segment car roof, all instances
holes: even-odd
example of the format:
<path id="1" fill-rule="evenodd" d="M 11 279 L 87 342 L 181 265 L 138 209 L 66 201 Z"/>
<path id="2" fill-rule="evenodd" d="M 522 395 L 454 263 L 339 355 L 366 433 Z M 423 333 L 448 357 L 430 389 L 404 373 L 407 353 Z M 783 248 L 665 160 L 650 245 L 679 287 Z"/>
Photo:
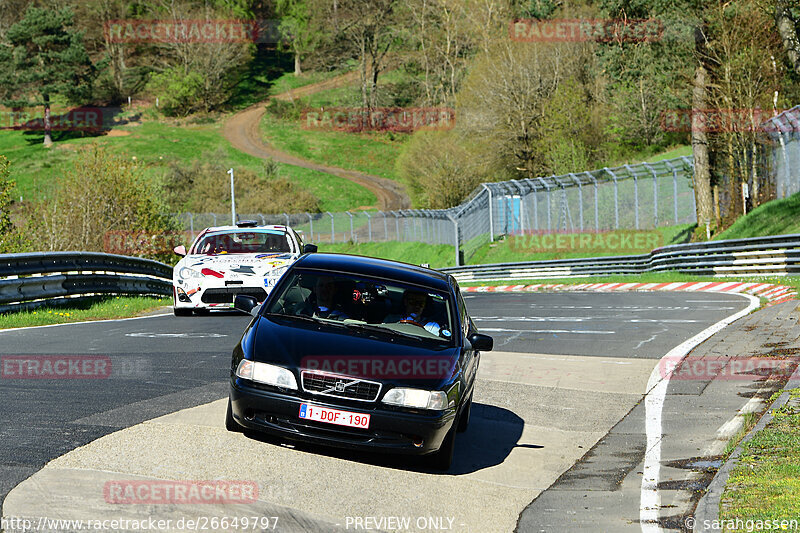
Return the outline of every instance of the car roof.
<path id="1" fill-rule="evenodd" d="M 209 233 L 223 231 L 239 231 L 244 232 L 256 230 L 273 230 L 286 231 L 290 228 L 284 225 L 271 225 L 247 227 L 243 227 L 228 225 L 229 226 L 210 227 L 205 229 L 203 233 Z"/>
<path id="2" fill-rule="evenodd" d="M 435 270 L 411 264 L 389 260 L 345 254 L 316 252 L 304 255 L 294 264 L 293 268 L 303 268 L 335 271 L 347 274 L 354 274 L 372 277 L 390 279 L 443 291 L 449 291 L 451 287 L 450 278 L 448 274 Z"/>

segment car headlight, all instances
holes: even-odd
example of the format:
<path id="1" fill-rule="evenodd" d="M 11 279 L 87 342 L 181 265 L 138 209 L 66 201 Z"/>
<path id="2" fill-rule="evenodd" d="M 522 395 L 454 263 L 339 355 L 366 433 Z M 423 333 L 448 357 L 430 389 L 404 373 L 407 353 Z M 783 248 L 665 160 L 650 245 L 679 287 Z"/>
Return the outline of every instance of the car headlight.
<path id="1" fill-rule="evenodd" d="M 444 410 L 448 405 L 446 392 L 440 391 L 429 391 L 417 389 L 405 388 L 395 388 L 388 391 L 382 400 L 384 404 L 413 408 L 437 410 Z"/>
<path id="2" fill-rule="evenodd" d="M 179 278 L 184 279 L 201 278 L 205 277 L 199 272 L 191 268 L 187 267 L 182 267 L 179 272 Z"/>
<path id="3" fill-rule="evenodd" d="M 242 360 L 239 364 L 235 373 L 237 377 L 277 387 L 294 390 L 298 389 L 297 383 L 294 374 L 286 368 L 264 363 L 256 362 L 248 360 Z"/>

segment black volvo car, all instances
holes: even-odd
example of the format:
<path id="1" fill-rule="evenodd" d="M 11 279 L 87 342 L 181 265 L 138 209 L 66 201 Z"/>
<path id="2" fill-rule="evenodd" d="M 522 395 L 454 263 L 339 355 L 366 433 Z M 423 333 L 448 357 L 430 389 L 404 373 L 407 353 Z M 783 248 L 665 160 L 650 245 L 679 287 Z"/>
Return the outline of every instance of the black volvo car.
<path id="1" fill-rule="evenodd" d="M 232 354 L 230 395 L 225 427 L 231 431 L 253 430 L 289 439 L 353 449 L 424 455 L 434 468 L 448 469 L 452 460 L 456 432 L 467 428 L 481 351 L 492 350 L 493 338 L 479 333 L 469 315 L 454 277 L 423 267 L 391 261 L 347 255 L 312 253 L 303 256 L 288 269 L 261 307 L 252 297 L 237 296 L 235 307 L 255 315 Z"/>

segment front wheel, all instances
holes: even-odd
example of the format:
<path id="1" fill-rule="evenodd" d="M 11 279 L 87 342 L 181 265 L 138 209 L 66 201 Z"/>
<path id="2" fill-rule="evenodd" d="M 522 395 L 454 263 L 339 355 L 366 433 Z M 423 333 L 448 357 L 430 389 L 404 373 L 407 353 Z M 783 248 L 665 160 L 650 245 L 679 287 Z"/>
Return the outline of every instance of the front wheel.
<path id="1" fill-rule="evenodd" d="M 446 471 L 450 469 L 454 455 L 455 443 L 455 437 L 458 421 L 456 422 L 448 433 L 438 451 L 427 456 L 427 463 L 432 469 L 440 471 Z"/>
<path id="2" fill-rule="evenodd" d="M 173 310 L 174 316 L 184 317 L 186 316 L 190 316 L 192 315 L 192 311 L 191 309 L 181 308 L 174 307 Z"/>
<path id="3" fill-rule="evenodd" d="M 228 431 L 233 432 L 243 432 L 243 428 L 240 424 L 234 420 L 232 413 L 232 407 L 231 402 L 229 397 L 225 421 L 225 426 Z"/>

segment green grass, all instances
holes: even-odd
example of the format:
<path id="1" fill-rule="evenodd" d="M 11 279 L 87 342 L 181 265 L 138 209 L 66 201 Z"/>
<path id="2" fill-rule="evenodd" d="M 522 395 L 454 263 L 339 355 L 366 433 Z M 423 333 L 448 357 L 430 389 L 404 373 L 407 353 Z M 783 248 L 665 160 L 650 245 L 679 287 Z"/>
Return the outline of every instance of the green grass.
<path id="1" fill-rule="evenodd" d="M 664 160 L 685 156 L 692 157 L 692 147 L 689 145 L 683 145 L 660 153 L 647 158 L 644 162 L 653 163 Z"/>
<path id="2" fill-rule="evenodd" d="M 738 518 L 745 520 L 779 520 L 800 518 L 800 408 L 788 404 L 775 412 L 773 420 L 744 445 L 737 465 L 731 472 L 721 501 L 720 520 L 730 520 Z M 795 389 L 790 396 L 796 400 L 800 397 L 800 390 Z"/>
<path id="3" fill-rule="evenodd" d="M 161 307 L 171 305 L 171 298 L 162 298 L 113 296 L 75 303 L 69 306 L 43 307 L 36 310 L 0 314 L 0 329 L 4 329 L 95 320 L 134 317 Z"/>
<path id="4" fill-rule="evenodd" d="M 571 243 L 581 243 L 581 234 L 561 234 L 548 237 L 541 235 L 513 236 L 491 243 L 485 244 L 476 251 L 469 260 L 469 264 L 481 264 L 591 257 L 642 254 L 648 253 L 654 248 L 666 245 L 687 242 L 695 225 L 685 225 L 662 227 L 652 231 L 642 231 L 641 242 L 643 246 L 633 249 L 620 249 L 614 246 L 618 241 L 614 239 L 609 240 L 609 236 L 629 236 L 639 232 L 627 231 L 617 231 L 595 234 L 584 234 L 584 242 L 589 241 L 585 247 L 571 246 Z M 563 244 L 558 244 L 557 239 L 561 239 Z M 637 244 L 632 240 L 632 244 Z"/>
<path id="5" fill-rule="evenodd" d="M 212 158 L 216 161 L 235 168 L 248 168 L 258 172 L 263 166 L 263 160 L 234 149 L 222 135 L 222 123 L 200 124 L 170 121 L 146 121 L 139 125 L 120 126 L 118 130 L 130 133 L 124 136 L 111 136 L 76 138 L 60 141 L 52 148 L 46 149 L 41 144 L 41 135 L 27 135 L 18 131 L 0 131 L 0 154 L 7 156 L 11 162 L 12 177 L 17 183 L 17 194 L 28 198 L 35 192 L 45 190 L 54 177 L 68 169 L 78 146 L 100 141 L 114 151 L 124 153 L 146 165 L 148 174 L 155 178 L 165 172 L 170 162 L 185 164 L 195 160 Z M 375 194 L 349 180 L 294 166 L 279 164 L 280 174 L 319 198 L 322 210 L 341 211 L 375 203 Z M 36 142 L 27 142 L 29 137 Z"/>
<path id="6" fill-rule="evenodd" d="M 357 133 L 304 129 L 300 121 L 280 120 L 267 112 L 262 122 L 261 128 L 265 141 L 282 150 L 296 156 L 318 163 L 362 172 L 394 180 L 398 179 L 395 170 L 395 163 L 410 135 L 383 132 Z"/>
<path id="7" fill-rule="evenodd" d="M 349 243 L 327 244 L 319 244 L 319 252 L 341 253 L 389 259 L 414 264 L 428 263 L 431 268 L 442 268 L 455 265 L 455 252 L 453 246 L 445 245 L 433 245 L 417 242 L 383 242 L 379 243 L 369 243 L 353 244 Z"/>
<path id="8" fill-rule="evenodd" d="M 738 219 L 728 228 L 715 236 L 713 240 L 726 239 L 735 239 L 760 236 L 800 233 L 800 192 L 784 199 L 773 200 L 763 204 L 746 215 Z"/>

